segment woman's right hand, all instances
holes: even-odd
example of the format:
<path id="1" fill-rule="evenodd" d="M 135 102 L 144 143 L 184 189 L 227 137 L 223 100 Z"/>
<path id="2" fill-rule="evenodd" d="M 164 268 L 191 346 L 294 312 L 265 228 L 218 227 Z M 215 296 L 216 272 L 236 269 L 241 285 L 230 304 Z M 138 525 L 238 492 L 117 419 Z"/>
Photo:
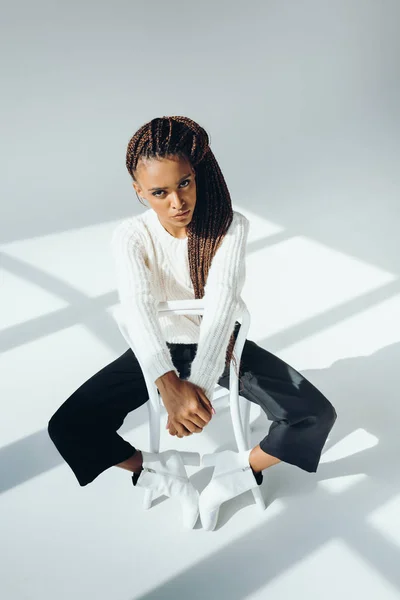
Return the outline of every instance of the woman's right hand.
<path id="1" fill-rule="evenodd" d="M 187 436 L 193 433 L 201 432 L 204 426 L 208 424 L 212 417 L 212 405 L 201 388 L 190 382 L 172 376 L 167 382 L 161 378 L 156 382 L 161 394 L 162 400 L 167 410 L 169 417 L 169 423 L 176 431 L 179 437 Z"/>

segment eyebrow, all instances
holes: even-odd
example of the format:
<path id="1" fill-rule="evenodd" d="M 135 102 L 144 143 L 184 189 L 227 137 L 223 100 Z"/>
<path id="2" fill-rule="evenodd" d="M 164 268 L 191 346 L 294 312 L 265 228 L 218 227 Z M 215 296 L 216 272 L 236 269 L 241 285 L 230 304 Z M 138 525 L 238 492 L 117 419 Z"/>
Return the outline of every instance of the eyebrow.
<path id="1" fill-rule="evenodd" d="M 177 182 L 178 184 L 182 181 L 190 177 L 191 175 L 191 173 L 189 173 L 183 177 Z M 147 190 L 149 191 L 160 190 L 164 189 L 166 188 L 160 187 L 154 187 Z"/>

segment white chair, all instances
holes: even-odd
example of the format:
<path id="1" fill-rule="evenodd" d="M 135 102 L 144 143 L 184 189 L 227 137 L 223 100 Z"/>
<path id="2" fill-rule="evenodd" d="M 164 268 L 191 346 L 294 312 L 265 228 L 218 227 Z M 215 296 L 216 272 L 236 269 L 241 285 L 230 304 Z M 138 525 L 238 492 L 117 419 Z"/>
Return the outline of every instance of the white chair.
<path id="1" fill-rule="evenodd" d="M 250 450 L 250 402 L 239 395 L 239 381 L 235 371 L 233 360 L 230 362 L 230 379 L 229 390 L 217 384 L 214 393 L 213 404 L 218 400 L 229 396 L 230 410 L 234 434 L 238 451 Z M 148 374 L 142 369 L 149 396 L 148 408 L 149 416 L 150 451 L 158 454 L 160 447 L 160 422 L 162 401 L 155 383 L 149 379 Z M 193 299 L 191 300 L 177 300 L 159 303 L 158 312 L 163 315 L 204 315 L 204 299 Z M 241 300 L 237 318 L 241 324 L 235 343 L 234 350 L 238 365 L 240 360 L 250 325 L 250 315 L 245 303 Z M 260 488 L 256 487 L 252 491 L 255 502 L 261 510 L 265 510 L 265 504 Z M 121 332 L 130 347 L 131 345 L 127 328 L 122 317 L 118 315 L 117 320 Z M 145 490 L 144 503 L 144 509 L 151 508 L 152 496 L 152 490 Z"/>

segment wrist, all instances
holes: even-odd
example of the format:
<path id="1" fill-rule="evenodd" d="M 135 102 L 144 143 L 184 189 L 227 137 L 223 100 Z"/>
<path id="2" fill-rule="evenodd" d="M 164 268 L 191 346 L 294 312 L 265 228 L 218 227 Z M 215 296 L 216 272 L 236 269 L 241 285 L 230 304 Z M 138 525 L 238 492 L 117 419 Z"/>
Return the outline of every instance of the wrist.
<path id="1" fill-rule="evenodd" d="M 169 371 L 158 378 L 155 382 L 156 385 L 161 394 L 167 389 L 178 387 L 181 382 L 181 380 L 178 376 L 175 371 Z"/>

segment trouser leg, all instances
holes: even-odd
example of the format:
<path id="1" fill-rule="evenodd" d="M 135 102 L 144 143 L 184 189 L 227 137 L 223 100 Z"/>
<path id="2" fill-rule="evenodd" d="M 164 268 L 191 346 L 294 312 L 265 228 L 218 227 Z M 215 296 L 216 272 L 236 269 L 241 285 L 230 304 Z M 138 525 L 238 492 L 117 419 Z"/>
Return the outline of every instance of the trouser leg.
<path id="1" fill-rule="evenodd" d="M 323 447 L 337 417 L 334 407 L 320 391 L 303 376 L 288 364 L 252 341 L 246 340 L 242 354 L 240 386 L 240 395 L 250 401 L 259 405 L 272 422 L 267 434 L 260 442 L 260 446 L 263 451 L 284 461 L 297 466 L 309 472 L 316 472 Z M 227 368 L 218 383 L 229 389 L 229 373 Z"/>
<path id="2" fill-rule="evenodd" d="M 80 485 L 84 486 L 91 482 L 101 473 L 110 467 L 126 460 L 134 454 L 136 448 L 120 436 L 117 431 L 122 425 L 127 414 L 148 402 L 148 392 L 140 365 L 130 347 L 126 352 L 96 373 L 77 389 L 59 408 L 51 418 L 48 425 L 48 433 L 59 452 L 72 469 Z M 197 347 L 195 344 L 168 344 L 173 363 L 182 378 L 187 376 Z"/>
<path id="3" fill-rule="evenodd" d="M 123 461 L 133 455 L 136 449 L 117 433 L 128 413 L 144 404 L 149 399 L 143 375 L 138 362 L 130 348 L 124 354 L 103 368 L 84 383 L 63 403 L 51 418 L 48 425 L 49 435 L 61 455 L 73 471 L 80 485 L 84 486 L 92 481 L 102 472 L 111 466 Z"/>

